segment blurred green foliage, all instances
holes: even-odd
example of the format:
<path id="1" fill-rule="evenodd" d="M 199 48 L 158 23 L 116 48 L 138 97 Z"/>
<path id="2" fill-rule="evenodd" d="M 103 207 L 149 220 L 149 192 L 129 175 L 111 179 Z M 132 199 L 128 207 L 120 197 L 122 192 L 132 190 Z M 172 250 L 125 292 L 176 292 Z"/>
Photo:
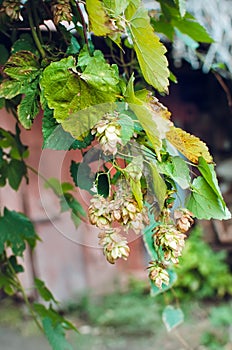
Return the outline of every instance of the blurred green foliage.
<path id="1" fill-rule="evenodd" d="M 174 286 L 175 294 L 182 300 L 188 298 L 200 299 L 217 297 L 221 298 L 227 295 L 232 295 L 232 274 L 230 273 L 230 269 L 226 261 L 227 255 L 226 251 L 223 250 L 219 251 L 214 251 L 210 246 L 210 245 L 203 240 L 203 232 L 201 226 L 196 226 L 192 231 L 189 238 L 187 239 L 185 248 L 182 256 L 180 259 L 180 263 L 176 270 L 178 276 L 177 281 Z"/>

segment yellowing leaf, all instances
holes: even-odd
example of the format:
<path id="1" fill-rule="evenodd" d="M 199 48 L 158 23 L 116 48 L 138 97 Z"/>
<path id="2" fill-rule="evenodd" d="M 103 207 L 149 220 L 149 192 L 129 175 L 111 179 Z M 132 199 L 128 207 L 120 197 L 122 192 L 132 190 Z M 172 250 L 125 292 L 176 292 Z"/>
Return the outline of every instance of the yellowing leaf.
<path id="1" fill-rule="evenodd" d="M 133 75 L 128 84 L 127 89 L 125 94 L 126 100 L 129 104 L 130 107 L 136 115 L 141 125 L 145 131 L 147 136 L 153 147 L 157 155 L 158 159 L 160 159 L 160 151 L 162 147 L 162 141 L 166 136 L 166 132 L 170 129 L 171 123 L 169 120 L 170 116 L 170 112 L 155 98 L 153 98 L 147 90 L 141 90 L 135 94 L 133 86 Z"/>
<path id="2" fill-rule="evenodd" d="M 167 58 L 165 56 L 166 49 L 160 41 L 158 36 L 154 32 L 152 27 L 150 24 L 150 19 L 148 15 L 147 10 L 142 7 L 138 8 L 132 16 L 133 11 L 130 9 L 130 5 L 126 12 L 126 19 L 129 21 L 128 24 L 129 31 L 131 36 L 139 63 L 141 69 L 144 77 L 147 82 L 158 90 L 162 92 L 167 92 L 169 83 L 168 79 L 169 75 L 168 64 Z"/>
<path id="3" fill-rule="evenodd" d="M 192 162 L 196 164 L 198 163 L 198 159 L 199 157 L 203 157 L 206 161 L 208 163 L 212 163 L 213 159 L 209 152 L 207 145 L 197 137 L 192 135 L 181 129 L 173 126 L 166 134 L 166 136 L 169 142 L 175 147 L 188 159 Z"/>
<path id="4" fill-rule="evenodd" d="M 86 0 L 86 8 L 89 16 L 90 26 L 90 30 L 97 36 L 104 36 L 108 34 L 110 34 L 111 31 L 109 26 L 107 26 L 107 21 L 109 20 L 104 10 L 104 8 L 102 4 L 99 0 Z"/>

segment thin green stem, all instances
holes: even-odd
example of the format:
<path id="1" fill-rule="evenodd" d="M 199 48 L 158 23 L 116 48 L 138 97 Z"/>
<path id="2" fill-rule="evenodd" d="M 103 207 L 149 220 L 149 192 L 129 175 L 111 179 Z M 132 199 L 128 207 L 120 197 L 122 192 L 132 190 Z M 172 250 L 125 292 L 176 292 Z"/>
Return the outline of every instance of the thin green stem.
<path id="1" fill-rule="evenodd" d="M 85 42 L 87 46 L 89 53 L 90 53 L 89 43 L 88 41 L 87 28 L 84 16 L 83 15 L 82 11 L 77 1 L 77 4 L 75 0 L 70 0 L 70 2 L 73 8 L 73 12 L 78 18 L 78 14 L 80 16 L 83 29 L 83 33 Z"/>
<path id="2" fill-rule="evenodd" d="M 36 31 L 35 26 L 33 20 L 31 6 L 30 2 L 28 2 L 28 6 L 27 7 L 29 23 L 31 30 L 33 38 L 38 50 L 43 58 L 47 57 L 46 56 L 45 50 L 43 48 L 40 41 Z"/>
<path id="3" fill-rule="evenodd" d="M 23 299 L 30 312 L 31 316 L 32 316 L 34 321 L 39 329 L 44 333 L 43 328 L 38 319 L 31 304 L 27 295 L 24 288 L 23 287 L 16 273 L 15 272 L 13 267 L 9 261 L 9 266 L 14 277 L 15 287 L 16 285 L 18 290 L 22 295 Z"/>

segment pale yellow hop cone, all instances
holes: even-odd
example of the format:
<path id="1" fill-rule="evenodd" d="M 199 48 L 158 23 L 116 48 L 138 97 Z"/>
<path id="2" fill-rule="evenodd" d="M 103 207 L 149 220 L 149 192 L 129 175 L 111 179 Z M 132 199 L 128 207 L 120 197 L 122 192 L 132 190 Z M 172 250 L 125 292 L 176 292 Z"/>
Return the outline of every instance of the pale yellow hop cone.
<path id="1" fill-rule="evenodd" d="M 169 285 L 169 275 L 165 267 L 162 263 L 155 262 L 151 262 L 148 267 L 149 273 L 149 277 L 151 281 L 153 281 L 156 286 L 161 289 L 163 285 L 163 284 L 168 285 Z"/>
<path id="2" fill-rule="evenodd" d="M 184 248 L 186 235 L 177 230 L 175 226 L 172 224 L 164 224 L 157 227 L 156 227 L 154 235 L 154 242 L 157 246 L 161 247 L 164 253 L 164 257 L 166 261 L 171 260 L 174 264 L 178 264 L 180 262 L 179 261 L 178 257 L 181 256 L 183 248 Z"/>
<path id="3" fill-rule="evenodd" d="M 182 208 L 179 209 L 174 211 L 174 218 L 176 221 L 176 226 L 179 231 L 183 233 L 187 232 L 193 224 L 194 223 L 193 216 L 193 215 L 188 209 Z"/>
<path id="4" fill-rule="evenodd" d="M 117 145 L 122 145 L 121 134 L 120 135 L 121 128 L 120 124 L 118 122 L 118 118 L 107 114 L 95 125 L 91 132 L 92 134 L 96 136 L 96 138 L 100 144 L 104 153 L 107 154 L 111 154 L 115 155 L 117 152 Z"/>
<path id="5" fill-rule="evenodd" d="M 103 248 L 104 255 L 105 255 L 107 260 L 113 265 L 118 258 L 123 258 L 125 261 L 128 258 L 130 251 L 126 238 L 119 233 L 121 229 L 117 228 L 109 228 L 99 233 L 98 237 L 100 238 L 99 243 Z"/>

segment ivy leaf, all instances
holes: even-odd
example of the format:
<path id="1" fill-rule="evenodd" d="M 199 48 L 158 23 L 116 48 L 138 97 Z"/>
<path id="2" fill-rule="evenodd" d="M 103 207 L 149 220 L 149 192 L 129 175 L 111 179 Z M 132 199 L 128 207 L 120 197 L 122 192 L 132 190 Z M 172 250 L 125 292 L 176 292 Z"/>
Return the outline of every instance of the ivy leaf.
<path id="1" fill-rule="evenodd" d="M 27 180 L 27 168 L 24 162 L 16 159 L 11 159 L 7 166 L 6 172 L 7 170 L 7 176 L 9 183 L 9 184 L 14 190 L 18 190 L 18 189 L 23 177 L 25 177 Z"/>
<path id="2" fill-rule="evenodd" d="M 166 197 L 167 189 L 165 182 L 159 173 L 157 169 L 157 166 L 152 162 L 150 162 L 149 165 L 150 166 L 153 180 L 152 183 L 155 195 L 157 199 L 159 206 L 160 210 L 164 209 L 163 208 L 164 202 Z"/>
<path id="3" fill-rule="evenodd" d="M 182 189 L 186 189 L 190 187 L 191 179 L 189 169 L 186 163 L 182 158 L 178 156 L 173 156 L 175 157 L 169 157 L 167 161 L 166 162 L 158 163 L 158 168 L 160 172 L 172 178 Z"/>
<path id="4" fill-rule="evenodd" d="M 183 130 L 179 128 L 172 126 L 170 130 L 167 132 L 166 136 L 170 143 L 176 148 L 187 158 L 191 161 L 196 164 L 198 163 L 198 158 L 202 156 L 206 161 L 208 163 L 212 163 L 212 157 L 209 152 L 208 148 L 205 143 L 195 136 L 190 134 Z"/>
<path id="5" fill-rule="evenodd" d="M 134 133 L 134 122 L 132 118 L 125 114 L 120 114 L 119 116 L 119 120 L 118 122 L 121 127 L 120 131 L 120 135 L 123 145 L 126 145 L 130 140 Z"/>
<path id="6" fill-rule="evenodd" d="M 38 238 L 35 232 L 33 225 L 29 219 L 24 215 L 15 211 L 11 211 L 4 207 L 4 216 L 0 216 L 0 254 L 2 254 L 4 250 L 5 246 L 11 247 L 14 254 L 22 257 L 24 251 L 26 247 L 26 242 L 33 248 L 35 245 L 35 243 Z"/>
<path id="7" fill-rule="evenodd" d="M 53 325 L 51 320 L 47 317 L 42 320 L 42 321 L 44 332 L 53 350 L 73 350 L 73 348 L 70 343 L 66 340 L 64 330 L 61 324 L 57 324 L 56 326 Z"/>
<path id="8" fill-rule="evenodd" d="M 228 209 L 222 205 L 221 199 L 215 192 L 205 179 L 201 176 L 197 176 L 199 177 L 195 178 L 192 184 L 192 192 L 187 200 L 186 207 L 199 219 L 204 219 L 208 220 L 212 218 L 220 220 L 226 220 L 231 218 L 231 215 Z"/>
<path id="9" fill-rule="evenodd" d="M 109 21 L 109 19 L 105 11 L 102 3 L 98 0 L 86 0 L 86 8 L 88 13 L 90 24 L 90 30 L 97 36 L 104 36 L 111 33 L 110 27 L 107 22 Z"/>
<path id="10" fill-rule="evenodd" d="M 138 7 L 135 12 L 130 9 L 126 9 L 126 18 L 128 22 L 128 27 L 134 46 L 135 51 L 138 59 L 141 70 L 146 81 L 151 85 L 161 92 L 167 92 L 169 83 L 168 79 L 169 75 L 168 64 L 167 58 L 165 57 L 166 49 L 161 43 L 158 37 L 154 32 L 152 27 L 150 24 L 150 19 L 147 12 L 143 7 Z"/>
<path id="11" fill-rule="evenodd" d="M 168 332 L 169 332 L 180 325 L 180 324 L 184 322 L 184 316 L 183 311 L 179 308 L 175 308 L 171 305 L 167 305 L 163 311 L 162 315 L 162 319 L 166 327 Z"/>

